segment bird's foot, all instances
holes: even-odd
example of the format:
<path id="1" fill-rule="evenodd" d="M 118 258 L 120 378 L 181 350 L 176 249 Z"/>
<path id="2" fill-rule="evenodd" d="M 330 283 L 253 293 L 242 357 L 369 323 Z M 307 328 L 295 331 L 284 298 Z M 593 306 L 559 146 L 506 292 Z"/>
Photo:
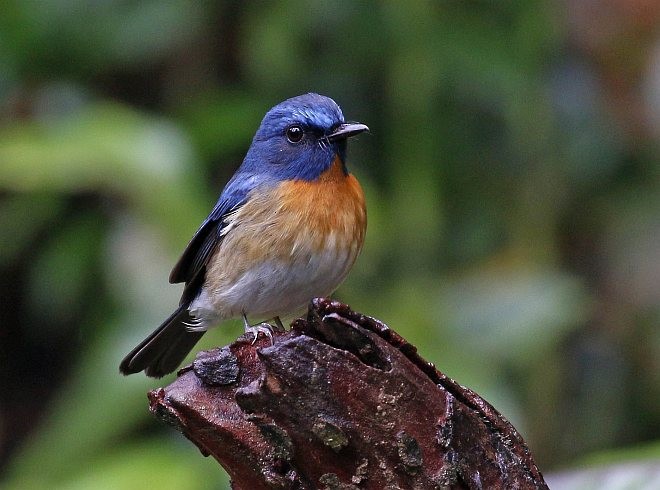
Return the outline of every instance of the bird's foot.
<path id="1" fill-rule="evenodd" d="M 260 332 L 270 339 L 271 346 L 274 343 L 273 338 L 273 332 L 275 331 L 275 327 L 269 324 L 264 322 L 256 325 L 250 326 L 245 326 L 245 333 L 250 333 L 254 335 L 254 337 L 251 343 L 253 345 L 257 340 Z"/>
<path id="2" fill-rule="evenodd" d="M 254 337 L 251 343 L 254 344 L 258 338 L 260 332 L 270 339 L 271 346 L 274 344 L 273 335 L 274 332 L 282 333 L 287 332 L 279 316 L 273 318 L 275 325 L 265 322 L 263 322 L 256 325 L 251 325 L 249 322 L 245 313 L 241 316 L 243 317 L 244 329 L 245 333 L 252 333 Z"/>

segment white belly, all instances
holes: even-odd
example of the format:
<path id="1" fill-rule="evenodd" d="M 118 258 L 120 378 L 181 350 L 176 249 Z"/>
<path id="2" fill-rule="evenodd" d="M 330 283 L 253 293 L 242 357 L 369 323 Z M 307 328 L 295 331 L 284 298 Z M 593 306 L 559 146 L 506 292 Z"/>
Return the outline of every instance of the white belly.
<path id="1" fill-rule="evenodd" d="M 293 261 L 270 260 L 256 264 L 247 270 L 228 288 L 216 289 L 204 286 L 199 295 L 191 304 L 189 310 L 192 316 L 199 320 L 199 328 L 208 328 L 226 319 L 246 314 L 251 323 L 268 320 L 276 316 L 287 316 L 302 313 L 312 298 L 330 295 L 344 280 L 359 251 L 356 243 L 351 247 L 339 251 L 334 246 L 321 253 L 298 253 Z"/>

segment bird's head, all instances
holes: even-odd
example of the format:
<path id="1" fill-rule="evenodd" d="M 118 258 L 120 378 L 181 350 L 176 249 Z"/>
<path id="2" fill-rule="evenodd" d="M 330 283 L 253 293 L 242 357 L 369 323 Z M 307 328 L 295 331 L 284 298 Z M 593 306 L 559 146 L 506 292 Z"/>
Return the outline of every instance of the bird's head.
<path id="1" fill-rule="evenodd" d="M 243 170 L 253 173 L 265 173 L 275 178 L 285 180 L 300 179 L 313 181 L 332 165 L 337 156 L 345 166 L 346 138 L 368 130 L 366 125 L 358 123 L 346 123 L 340 107 L 330 98 L 313 93 L 303 95 L 288 99 L 269 110 L 256 133 L 243 165 Z"/>

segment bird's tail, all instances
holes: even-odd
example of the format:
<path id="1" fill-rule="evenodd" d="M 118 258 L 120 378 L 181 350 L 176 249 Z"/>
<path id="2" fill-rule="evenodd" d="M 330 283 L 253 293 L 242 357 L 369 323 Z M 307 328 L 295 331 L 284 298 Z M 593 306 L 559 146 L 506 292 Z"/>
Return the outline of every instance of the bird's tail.
<path id="1" fill-rule="evenodd" d="M 185 325 L 193 323 L 187 309 L 187 303 L 183 303 L 153 332 L 127 355 L 120 364 L 120 372 L 125 375 L 136 373 L 144 370 L 146 375 L 152 377 L 161 377 L 175 370 L 198 341 L 205 331 L 189 331 Z"/>

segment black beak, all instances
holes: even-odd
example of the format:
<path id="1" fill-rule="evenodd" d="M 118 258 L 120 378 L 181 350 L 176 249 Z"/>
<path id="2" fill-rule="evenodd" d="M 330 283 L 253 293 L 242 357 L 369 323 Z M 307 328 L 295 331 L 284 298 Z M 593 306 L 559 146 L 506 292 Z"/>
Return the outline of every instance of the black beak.
<path id="1" fill-rule="evenodd" d="M 345 123 L 340 125 L 331 133 L 327 135 L 327 141 L 333 142 L 345 139 L 369 130 L 367 126 L 360 123 L 352 122 L 350 123 Z"/>

